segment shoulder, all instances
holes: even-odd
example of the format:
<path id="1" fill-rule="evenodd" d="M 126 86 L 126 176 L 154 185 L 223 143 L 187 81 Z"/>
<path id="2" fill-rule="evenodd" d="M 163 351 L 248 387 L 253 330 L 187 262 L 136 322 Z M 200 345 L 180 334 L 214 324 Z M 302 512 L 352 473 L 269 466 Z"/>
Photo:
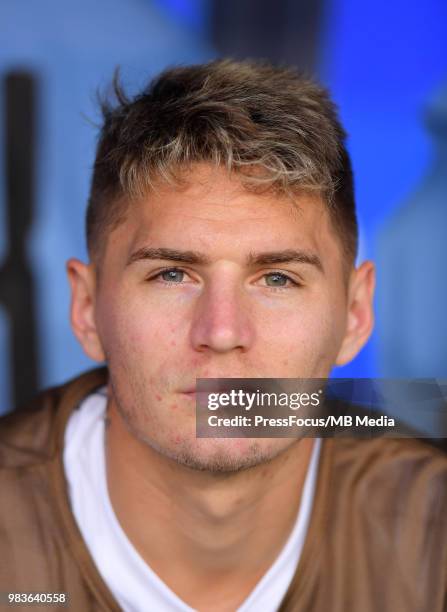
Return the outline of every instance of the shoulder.
<path id="1" fill-rule="evenodd" d="M 12 559 L 9 564 L 0 564 L 0 581 L 16 591 L 30 590 L 70 592 L 73 600 L 84 602 L 75 609 L 85 609 L 86 589 L 71 548 L 73 540 L 80 546 L 80 536 L 72 525 L 73 521 L 69 507 L 68 494 L 63 467 L 63 449 L 66 424 L 70 416 L 80 402 L 96 388 L 106 382 L 105 370 L 96 370 L 86 373 L 63 385 L 43 391 L 27 409 L 0 418 L 0 488 L 2 496 L 0 507 L 0 547 L 2 558 Z"/>
<path id="2" fill-rule="evenodd" d="M 44 390 L 27 406 L 22 410 L 14 412 L 0 418 L 0 468 L 9 468 L 14 467 L 21 468 L 38 464 L 53 458 L 60 448 L 66 422 L 72 412 L 83 398 L 95 388 L 106 382 L 107 378 L 107 372 L 106 368 L 99 368 L 85 373 L 62 385 Z"/>
<path id="3" fill-rule="evenodd" d="M 389 477 L 396 473 L 401 474 L 409 470 L 413 471 L 427 465 L 436 465 L 441 469 L 447 469 L 447 456 L 442 450 L 423 440 L 414 438 L 396 438 L 379 437 L 370 439 L 333 438 L 334 451 L 333 456 L 335 468 L 349 468 L 355 472 L 358 468 L 367 469 L 368 476 L 374 477 L 386 470 Z"/>
<path id="4" fill-rule="evenodd" d="M 333 440 L 332 494 L 336 503 L 344 503 L 345 500 L 337 500 L 338 494 L 343 492 L 359 510 L 366 509 L 369 516 L 407 517 L 412 520 L 437 521 L 447 526 L 447 455 L 441 450 L 421 440 L 405 438 L 393 439 L 383 437 L 374 439 L 337 439 Z"/>
<path id="5" fill-rule="evenodd" d="M 340 438 L 324 439 L 312 517 L 301 563 L 301 584 L 305 571 L 309 600 L 309 609 L 364 610 L 419 612 L 427 610 L 441 612 L 445 605 L 445 586 L 447 567 L 447 459 L 443 452 L 421 441 L 414 439 L 354 439 Z M 298 595 L 303 599 L 296 582 L 296 591 L 289 597 L 298 603 Z"/>
<path id="6" fill-rule="evenodd" d="M 44 391 L 37 396 L 29 406 L 22 410 L 6 415 L 0 419 L 0 467 L 18 466 L 17 467 L 49 458 L 52 453 L 52 432 L 56 410 L 59 402 L 61 391 L 60 386 Z"/>

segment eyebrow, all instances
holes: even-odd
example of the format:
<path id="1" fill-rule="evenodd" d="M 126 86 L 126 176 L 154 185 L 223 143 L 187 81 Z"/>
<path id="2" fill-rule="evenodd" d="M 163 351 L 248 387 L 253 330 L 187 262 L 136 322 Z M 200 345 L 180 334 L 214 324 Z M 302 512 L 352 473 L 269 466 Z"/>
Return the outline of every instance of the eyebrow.
<path id="1" fill-rule="evenodd" d="M 324 272 L 323 266 L 320 258 L 316 254 L 301 250 L 287 249 L 288 250 L 259 253 L 253 253 L 249 255 L 248 261 L 249 265 L 263 265 L 285 263 L 295 263 L 306 264 L 314 266 L 321 272 Z"/>
<path id="2" fill-rule="evenodd" d="M 320 272 L 324 272 L 323 266 L 319 257 L 315 254 L 303 250 L 288 249 L 280 251 L 271 251 L 255 253 L 250 253 L 247 258 L 247 265 L 251 266 L 276 264 L 285 263 L 295 263 L 311 265 L 317 268 Z M 196 251 L 186 250 L 186 251 L 168 248 L 158 248 L 142 247 L 130 255 L 126 265 L 128 266 L 137 261 L 146 260 L 166 260 L 190 264 L 203 265 L 210 264 L 211 260 L 205 255 Z"/>
<path id="3" fill-rule="evenodd" d="M 144 260 L 168 260 L 178 262 L 193 264 L 202 264 L 202 265 L 210 263 L 209 258 L 202 254 L 191 250 L 184 251 L 168 248 L 156 248 L 142 247 L 130 255 L 126 265 L 129 265 L 137 261 Z"/>

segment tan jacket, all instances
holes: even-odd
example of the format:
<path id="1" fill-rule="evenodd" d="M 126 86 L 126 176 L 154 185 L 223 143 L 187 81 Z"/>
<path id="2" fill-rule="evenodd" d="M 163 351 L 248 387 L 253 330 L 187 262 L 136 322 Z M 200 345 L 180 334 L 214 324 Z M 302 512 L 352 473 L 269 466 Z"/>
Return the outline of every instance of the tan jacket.
<path id="1" fill-rule="evenodd" d="M 447 605 L 447 457 L 438 450 L 415 440 L 382 439 L 369 440 L 329 439 L 323 441 L 315 500 L 309 529 L 297 571 L 281 607 L 282 612 L 446 612 Z M 46 391 L 38 397 L 32 411 L 10 414 L 0 421 L 0 593 L 13 591 L 66 592 L 69 596 L 69 609 L 81 612 L 102 610 L 115 611 L 120 609 L 97 570 L 78 529 L 70 508 L 63 468 L 62 452 L 65 426 L 72 411 L 89 392 L 106 382 L 106 369 L 99 369 L 85 374 L 66 385 Z"/>

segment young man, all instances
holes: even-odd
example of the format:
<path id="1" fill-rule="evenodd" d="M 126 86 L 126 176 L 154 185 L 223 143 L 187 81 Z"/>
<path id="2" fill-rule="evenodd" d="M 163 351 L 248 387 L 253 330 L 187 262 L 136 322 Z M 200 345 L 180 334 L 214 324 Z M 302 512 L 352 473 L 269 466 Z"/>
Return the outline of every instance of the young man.
<path id="1" fill-rule="evenodd" d="M 131 101 L 117 88 L 117 105 L 105 105 L 87 216 L 88 265 L 72 258 L 67 266 L 72 292 L 71 325 L 88 356 L 108 365 L 40 396 L 35 411 L 6 417 L 1 428 L 1 548 L 0 591 L 63 593 L 74 610 L 210 611 L 439 612 L 446 609 L 446 533 L 447 461 L 441 453 L 417 441 L 384 439 L 197 438 L 195 430 L 196 378 L 326 378 L 334 364 L 344 364 L 356 355 L 371 334 L 374 267 L 369 261 L 355 268 L 357 230 L 351 170 L 342 128 L 325 90 L 291 71 L 260 65 L 222 61 L 166 71 Z"/>

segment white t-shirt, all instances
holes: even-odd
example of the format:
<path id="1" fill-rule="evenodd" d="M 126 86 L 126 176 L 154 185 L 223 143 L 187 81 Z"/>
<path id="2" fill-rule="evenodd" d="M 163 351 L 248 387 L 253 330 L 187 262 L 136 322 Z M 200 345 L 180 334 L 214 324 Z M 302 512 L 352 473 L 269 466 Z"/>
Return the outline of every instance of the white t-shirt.
<path id="1" fill-rule="evenodd" d="M 70 416 L 65 433 L 64 464 L 72 510 L 81 533 L 100 574 L 124 612 L 141 612 L 149 610 L 160 612 L 194 612 L 192 608 L 185 603 L 163 582 L 143 559 L 127 537 L 114 512 L 108 494 L 105 465 L 104 422 L 106 403 L 106 389 L 102 388 L 88 396 Z M 321 440 L 316 440 L 304 485 L 298 516 L 289 538 L 278 557 L 241 606 L 237 612 L 276 612 L 294 575 L 304 542 L 311 513 L 316 479 Z"/>

